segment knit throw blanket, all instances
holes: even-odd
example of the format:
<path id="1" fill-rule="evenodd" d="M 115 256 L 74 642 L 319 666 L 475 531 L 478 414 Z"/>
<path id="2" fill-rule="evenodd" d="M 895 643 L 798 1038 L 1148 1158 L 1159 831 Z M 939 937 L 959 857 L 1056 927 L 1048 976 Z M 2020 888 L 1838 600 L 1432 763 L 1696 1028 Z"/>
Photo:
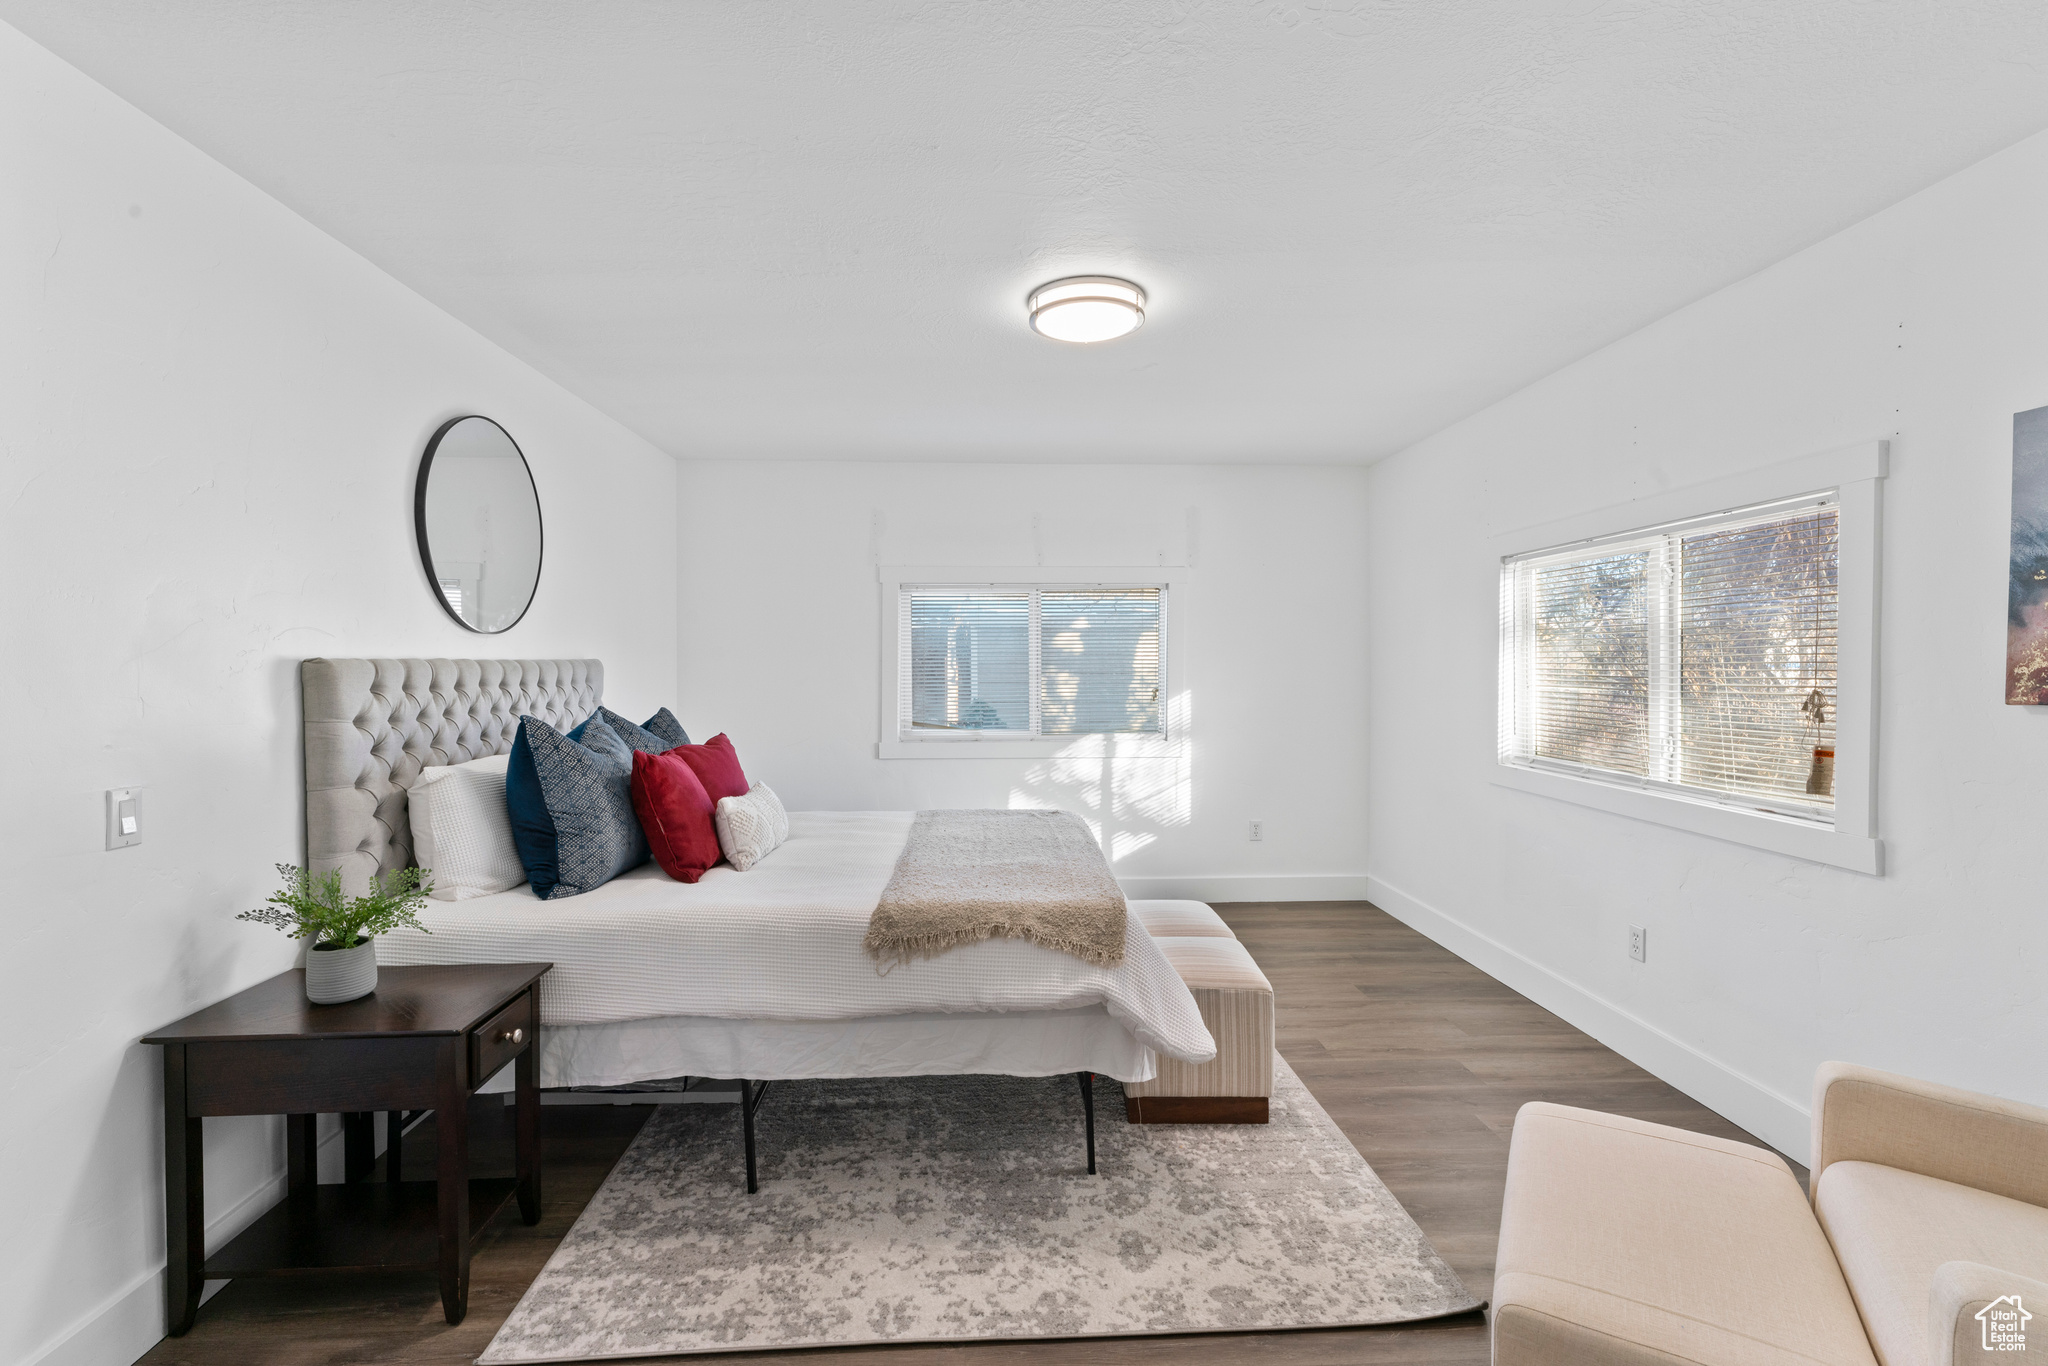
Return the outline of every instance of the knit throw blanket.
<path id="1" fill-rule="evenodd" d="M 891 878 L 871 918 L 863 947 L 882 966 L 902 964 L 991 938 L 1021 938 L 1107 968 L 1123 960 L 1127 909 L 1125 899 L 1088 827 L 1077 816 L 1057 810 L 920 810 Z"/>

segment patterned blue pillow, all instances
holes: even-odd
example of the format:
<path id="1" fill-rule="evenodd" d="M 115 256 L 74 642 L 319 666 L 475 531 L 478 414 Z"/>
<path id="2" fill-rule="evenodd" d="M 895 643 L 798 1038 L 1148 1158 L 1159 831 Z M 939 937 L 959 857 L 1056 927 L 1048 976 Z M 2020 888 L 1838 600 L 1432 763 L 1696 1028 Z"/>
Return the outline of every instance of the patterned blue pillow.
<path id="1" fill-rule="evenodd" d="M 636 725 L 606 708 L 600 707 L 596 715 L 634 750 L 650 753 L 660 753 L 672 748 L 690 743 L 687 734 L 669 710 L 665 706 L 643 725 Z"/>
<path id="2" fill-rule="evenodd" d="M 566 736 L 532 716 L 522 716 L 507 767 L 506 798 L 515 843 L 536 897 L 553 900 L 587 892 L 647 860 L 650 854 L 633 808 L 630 791 L 633 750 L 597 715 Z"/>

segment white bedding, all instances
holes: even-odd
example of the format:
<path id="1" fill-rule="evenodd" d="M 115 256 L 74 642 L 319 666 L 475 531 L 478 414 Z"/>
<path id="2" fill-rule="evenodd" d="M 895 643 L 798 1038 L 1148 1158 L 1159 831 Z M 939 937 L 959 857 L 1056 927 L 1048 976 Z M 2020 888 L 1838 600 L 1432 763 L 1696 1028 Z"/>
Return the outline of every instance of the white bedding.
<path id="1" fill-rule="evenodd" d="M 420 917 L 430 934 L 400 929 L 377 939 L 380 964 L 549 961 L 556 965 L 541 983 L 542 1018 L 546 1025 L 585 1025 L 679 1016 L 819 1022 L 924 1013 L 1061 1011 L 1100 1005 L 1143 1046 L 1195 1063 L 1213 1058 L 1216 1048 L 1186 987 L 1136 917 L 1128 919 L 1124 961 L 1108 969 L 1020 940 L 989 940 L 882 972 L 861 948 L 868 921 L 904 845 L 914 814 L 907 812 L 792 812 L 789 841 L 745 874 L 719 865 L 692 886 L 672 880 L 651 862 L 588 894 L 541 902 L 524 887 L 459 903 L 432 903 Z"/>
<path id="2" fill-rule="evenodd" d="M 613 1086 L 687 1076 L 770 1080 L 980 1074 L 1043 1076 L 1089 1071 L 1125 1082 L 1144 1082 L 1157 1076 L 1157 1056 L 1098 1006 L 1066 1011 L 959 1014 L 914 1014 L 831 1021 L 738 1020 L 691 1016 L 545 1028 L 539 1062 L 539 1084 L 544 1088 Z M 513 1089 L 511 1065 L 479 1090 L 492 1093 Z"/>

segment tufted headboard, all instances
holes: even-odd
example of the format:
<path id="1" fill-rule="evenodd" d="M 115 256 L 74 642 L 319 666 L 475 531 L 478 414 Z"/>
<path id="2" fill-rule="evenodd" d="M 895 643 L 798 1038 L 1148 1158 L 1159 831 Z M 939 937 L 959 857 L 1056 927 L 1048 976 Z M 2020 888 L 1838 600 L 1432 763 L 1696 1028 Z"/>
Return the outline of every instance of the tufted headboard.
<path id="1" fill-rule="evenodd" d="M 302 663 L 307 852 L 310 871 L 317 876 L 340 867 L 345 889 L 354 895 L 366 890 L 369 876 L 410 865 L 413 859 L 406 791 L 425 765 L 451 765 L 510 750 L 520 715 L 530 715 L 566 731 L 591 715 L 602 701 L 603 665 L 596 660 L 309 659 Z"/>

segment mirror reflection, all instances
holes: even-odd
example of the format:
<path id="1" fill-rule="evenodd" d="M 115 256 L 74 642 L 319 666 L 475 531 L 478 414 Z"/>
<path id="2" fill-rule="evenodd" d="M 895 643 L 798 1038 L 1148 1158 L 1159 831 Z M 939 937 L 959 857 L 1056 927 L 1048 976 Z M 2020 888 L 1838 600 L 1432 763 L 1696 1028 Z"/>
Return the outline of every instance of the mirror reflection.
<path id="1" fill-rule="evenodd" d="M 542 529 L 537 493 L 522 452 L 503 427 L 483 416 L 468 416 L 446 423 L 431 440 L 422 460 L 416 493 L 416 527 L 423 565 L 442 606 L 463 626 L 481 633 L 503 632 L 521 619 L 536 591 L 542 555 Z"/>

